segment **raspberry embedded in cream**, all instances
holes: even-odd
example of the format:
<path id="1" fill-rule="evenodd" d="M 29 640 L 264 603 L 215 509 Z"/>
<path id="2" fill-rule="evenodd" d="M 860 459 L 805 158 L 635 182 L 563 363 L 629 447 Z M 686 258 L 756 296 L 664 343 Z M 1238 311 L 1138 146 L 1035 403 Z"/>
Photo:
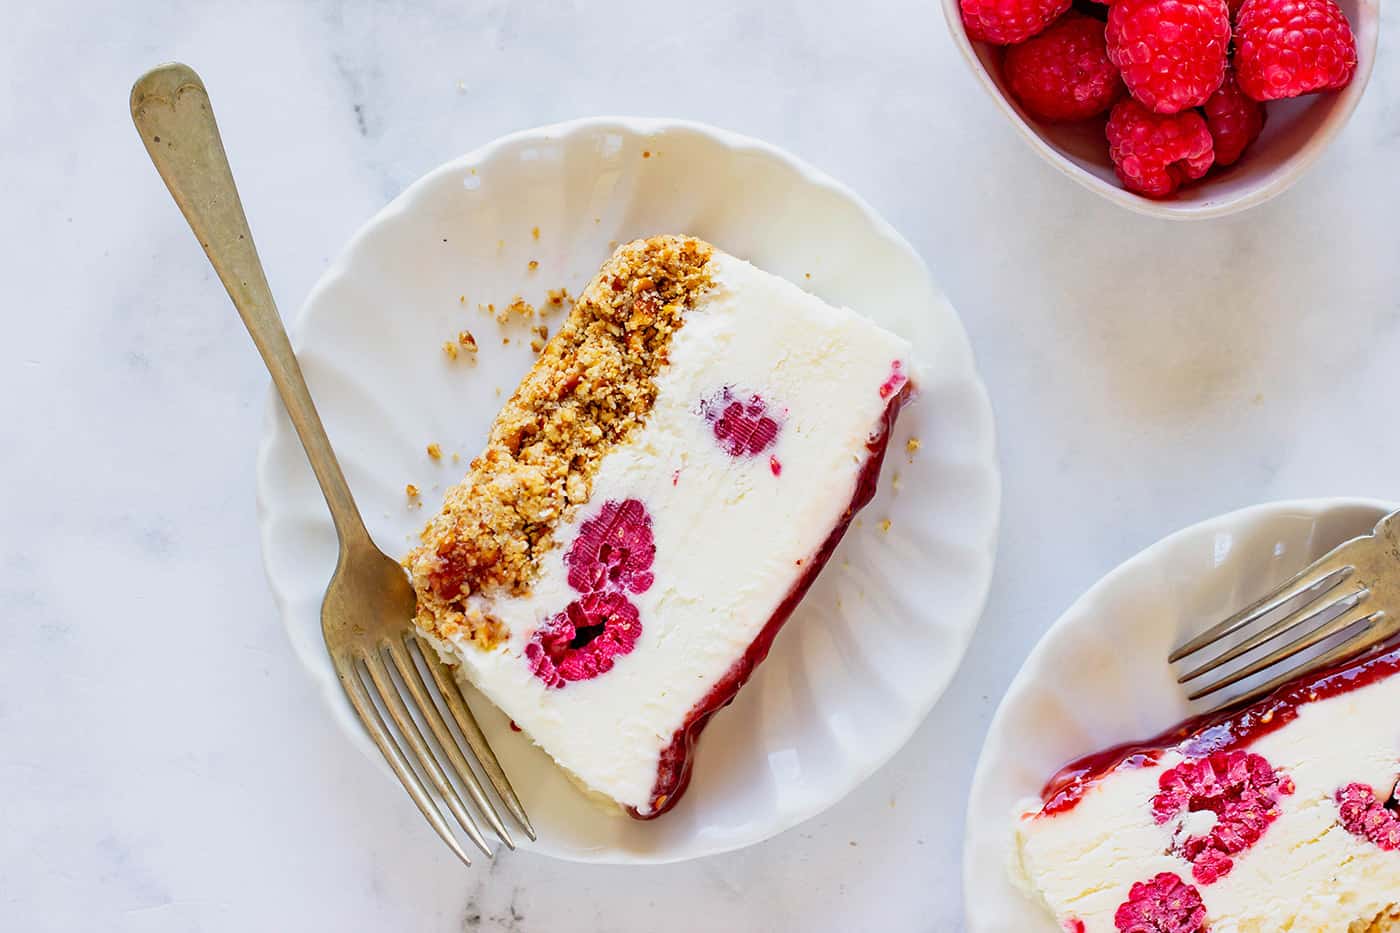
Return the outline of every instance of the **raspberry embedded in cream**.
<path id="1" fill-rule="evenodd" d="M 909 344 L 848 310 L 836 308 L 697 239 L 661 237 L 625 245 L 605 264 L 498 417 L 484 450 L 407 560 L 419 595 L 418 624 L 469 679 L 578 781 L 644 819 L 674 806 L 688 783 L 696 738 L 710 717 L 742 687 L 860 507 L 871 498 L 890 428 L 918 379 Z"/>
<path id="2" fill-rule="evenodd" d="M 1183 724 L 1158 738 L 1115 748 L 1073 763 L 1048 783 L 1042 798 L 1016 814 L 1016 865 L 1022 884 L 1039 898 L 1059 923 L 1094 933 L 1117 931 L 1292 931 L 1296 933 L 1379 933 L 1400 928 L 1400 802 L 1395 795 L 1400 766 L 1400 655 L 1399 649 L 1297 682 L 1243 710 Z"/>

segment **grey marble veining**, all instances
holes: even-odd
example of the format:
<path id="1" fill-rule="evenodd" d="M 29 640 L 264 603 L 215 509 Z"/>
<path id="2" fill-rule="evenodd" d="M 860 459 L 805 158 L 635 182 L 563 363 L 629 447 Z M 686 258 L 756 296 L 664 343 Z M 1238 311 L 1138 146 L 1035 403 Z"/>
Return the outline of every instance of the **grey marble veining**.
<path id="1" fill-rule="evenodd" d="M 1394 223 L 1400 199 L 1400 67 L 1389 54 L 1397 15 L 1387 6 L 1376 75 L 1353 122 L 1304 182 L 1266 207 L 1210 224 L 1178 225 L 1132 216 L 1065 181 L 1021 144 L 959 61 L 933 2 L 476 2 L 66 2 L 7 5 L 0 37 L 0 270 L 8 328 L 0 352 L 5 431 L 0 459 L 0 599 L 6 622 L 0 677 L 0 929 L 22 931 L 583 931 L 958 930 L 961 926 L 960 850 L 965 797 L 982 735 L 1001 693 L 1035 639 L 1080 591 L 1121 559 L 1184 523 L 1269 498 L 1345 494 L 1400 497 L 1400 275 Z M 410 808 L 336 731 L 290 652 L 264 581 L 257 544 L 251 469 L 267 381 L 226 299 L 139 147 L 126 113 L 127 88 L 143 68 L 176 57 L 197 66 L 210 87 L 272 283 L 289 316 L 357 225 L 426 169 L 508 131 L 590 113 L 688 116 L 766 138 L 809 159 L 860 191 L 921 250 L 966 320 L 998 413 L 1007 513 L 992 601 L 961 673 L 909 747 L 837 808 L 764 845 L 734 855 L 655 869 L 584 867 L 509 853 L 464 875 Z"/>

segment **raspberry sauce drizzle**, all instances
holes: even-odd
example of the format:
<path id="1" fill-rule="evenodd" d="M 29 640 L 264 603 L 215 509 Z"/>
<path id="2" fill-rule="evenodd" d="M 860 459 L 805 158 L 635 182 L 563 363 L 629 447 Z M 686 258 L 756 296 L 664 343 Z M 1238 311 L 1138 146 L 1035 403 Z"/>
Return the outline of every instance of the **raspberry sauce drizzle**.
<path id="1" fill-rule="evenodd" d="M 779 631 L 796 608 L 840 542 L 857 512 L 873 499 L 892 430 L 901 408 L 913 397 L 912 384 L 905 381 L 887 403 L 876 432 L 867 443 L 868 455 L 857 477 L 851 502 L 816 553 L 805 564 L 805 570 L 741 657 L 689 712 L 683 724 L 674 734 L 670 744 L 662 753 L 650 799 L 651 811 L 645 814 L 628 807 L 629 814 L 640 821 L 654 819 L 671 809 L 683 795 L 691 777 L 694 749 L 701 733 L 712 716 L 731 702 L 759 664 L 766 658 Z"/>
<path id="2" fill-rule="evenodd" d="M 1247 707 L 1190 719 L 1147 741 L 1126 743 L 1074 760 L 1049 780 L 1041 792 L 1043 817 L 1072 810 L 1090 788 L 1114 771 L 1154 765 L 1166 752 L 1175 750 L 1191 759 L 1243 747 L 1297 719 L 1299 709 L 1309 703 L 1335 697 L 1380 681 L 1400 672 L 1400 645 L 1381 653 L 1372 653 L 1283 686 L 1269 696 Z"/>

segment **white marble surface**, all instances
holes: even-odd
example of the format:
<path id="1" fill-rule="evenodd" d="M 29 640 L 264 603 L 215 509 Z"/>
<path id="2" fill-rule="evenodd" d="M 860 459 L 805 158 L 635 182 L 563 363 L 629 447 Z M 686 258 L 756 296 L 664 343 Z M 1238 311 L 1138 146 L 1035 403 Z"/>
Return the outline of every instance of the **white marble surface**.
<path id="1" fill-rule="evenodd" d="M 1400 204 L 1400 66 L 1387 56 L 1397 20 L 1389 9 L 1374 83 L 1352 123 L 1308 178 L 1274 203 L 1232 219 L 1189 227 L 1144 219 L 1099 201 L 1047 167 L 1019 142 L 956 57 L 934 3 L 711 0 L 703 4 L 543 2 L 65 2 L 6 5 L 0 40 L 0 269 L 7 326 L 0 357 L 6 431 L 0 450 L 0 589 L 7 638 L 0 659 L 0 929 L 20 931 L 351 931 L 958 930 L 962 924 L 959 859 L 964 801 L 980 739 L 1001 692 L 1035 639 L 1076 594 L 1122 558 L 1183 523 L 1267 498 L 1343 494 L 1400 497 L 1400 268 L 1393 222 Z M 1007 487 L 1001 560 L 989 609 L 959 677 L 917 737 L 890 765 L 829 814 L 744 853 L 664 869 L 586 868 L 517 854 L 465 874 L 429 835 L 416 813 L 333 727 L 293 658 L 265 585 L 256 539 L 251 470 L 267 381 L 235 316 L 141 150 L 126 113 L 128 85 L 144 67 L 174 57 L 196 65 L 210 87 L 274 289 L 290 314 L 354 228 L 429 167 L 511 129 L 601 112 L 689 116 L 766 138 L 812 160 L 863 193 L 923 252 L 966 319 L 998 412 Z"/>

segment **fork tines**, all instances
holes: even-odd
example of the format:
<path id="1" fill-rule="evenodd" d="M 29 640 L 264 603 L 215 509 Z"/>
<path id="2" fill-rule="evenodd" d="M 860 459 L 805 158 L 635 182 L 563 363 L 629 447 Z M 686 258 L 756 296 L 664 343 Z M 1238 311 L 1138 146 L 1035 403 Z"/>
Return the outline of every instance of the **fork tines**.
<path id="1" fill-rule="evenodd" d="M 1393 514 L 1377 525 L 1376 532 L 1344 543 L 1280 586 L 1175 650 L 1168 659 L 1172 664 L 1217 646 L 1224 649 L 1179 677 L 1180 684 L 1194 683 L 1191 700 L 1213 695 L 1330 641 L 1326 649 L 1243 693 L 1218 704 L 1217 709 L 1258 698 L 1293 679 L 1359 655 L 1391 638 L 1400 628 L 1400 549 L 1395 545 L 1400 521 L 1392 522 Z M 1242 662 L 1238 668 L 1201 682 L 1207 676 L 1235 662 Z M 1259 650 L 1287 636 L 1291 638 L 1260 657 Z M 1246 631 L 1284 610 L 1285 614 L 1251 632 Z M 1226 641 L 1239 633 L 1243 638 L 1233 645 Z"/>
<path id="2" fill-rule="evenodd" d="M 348 649 L 332 655 L 339 680 L 370 735 L 424 817 L 453 852 L 468 866 L 472 863 L 406 755 L 404 745 L 468 837 L 488 858 L 492 853 L 486 838 L 435 755 L 399 689 L 401 682 L 432 735 L 436 748 L 442 750 L 474 805 L 507 848 L 515 849 L 514 841 L 439 709 L 444 705 L 505 806 L 533 841 L 536 835 L 510 783 L 446 667 L 431 647 L 418 644 L 415 636 L 406 632 L 398 643 L 388 638 L 376 649 Z M 415 653 L 429 670 L 436 688 L 430 687 L 419 671 Z M 389 715 L 399 739 L 390 731 L 380 712 L 381 705 Z"/>

